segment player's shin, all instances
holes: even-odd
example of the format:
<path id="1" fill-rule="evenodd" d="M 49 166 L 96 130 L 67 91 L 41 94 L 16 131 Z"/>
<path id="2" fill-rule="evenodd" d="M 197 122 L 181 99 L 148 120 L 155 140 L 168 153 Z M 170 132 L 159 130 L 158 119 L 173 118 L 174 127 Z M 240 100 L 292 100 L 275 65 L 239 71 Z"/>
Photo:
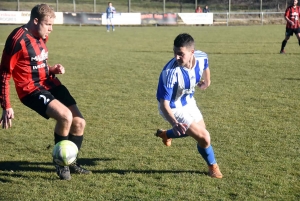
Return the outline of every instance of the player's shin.
<path id="1" fill-rule="evenodd" d="M 174 134 L 173 130 L 171 129 L 169 130 L 167 130 L 166 134 L 168 138 L 177 138 L 188 137 L 188 135 L 186 134 L 182 134 L 178 136 L 179 135 Z"/>
<path id="2" fill-rule="evenodd" d="M 54 143 L 56 144 L 61 141 L 64 140 L 68 140 L 69 137 L 67 136 L 61 136 L 54 132 Z"/>
<path id="3" fill-rule="evenodd" d="M 198 143 L 197 146 L 198 151 L 203 158 L 209 166 L 215 164 L 216 164 L 216 160 L 215 158 L 213 149 L 211 145 L 209 147 L 205 148 L 200 147 Z"/>
<path id="4" fill-rule="evenodd" d="M 282 41 L 281 51 L 283 51 L 287 43 L 287 41 L 285 40 Z"/>
<path id="5" fill-rule="evenodd" d="M 80 150 L 83 140 L 83 135 L 79 136 L 76 136 L 70 133 L 69 134 L 68 140 L 72 141 L 73 142 L 77 145 L 78 149 L 79 150 Z"/>

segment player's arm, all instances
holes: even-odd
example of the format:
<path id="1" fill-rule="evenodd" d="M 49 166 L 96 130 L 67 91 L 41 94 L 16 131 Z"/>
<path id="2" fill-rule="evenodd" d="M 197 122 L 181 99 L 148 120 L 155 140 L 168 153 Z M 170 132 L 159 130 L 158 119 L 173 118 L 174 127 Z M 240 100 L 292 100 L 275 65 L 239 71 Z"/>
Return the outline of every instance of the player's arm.
<path id="1" fill-rule="evenodd" d="M 294 23 L 291 19 L 290 21 L 289 15 L 290 17 L 290 10 L 288 7 L 285 13 L 284 18 L 287 22 L 288 23 L 292 25 L 293 27 Z"/>
<path id="2" fill-rule="evenodd" d="M 200 88 L 200 89 L 204 90 L 208 87 L 209 87 L 211 82 L 210 75 L 210 69 L 207 67 L 203 72 L 202 76 L 202 80 L 198 83 L 198 85 Z"/>
<path id="3" fill-rule="evenodd" d="M 294 22 L 293 21 L 288 18 L 290 17 L 285 16 L 285 19 L 289 24 L 294 25 Z"/>
<path id="4" fill-rule="evenodd" d="M 162 99 L 160 99 L 160 108 L 168 122 L 172 125 L 173 130 L 174 134 L 180 135 L 186 131 L 186 128 L 184 124 L 178 122 L 175 117 L 173 113 L 169 104 L 170 104 L 170 101 Z"/>
<path id="5" fill-rule="evenodd" d="M 9 85 L 9 81 L 11 77 L 12 71 L 16 63 L 17 58 L 18 54 L 11 56 L 4 51 L 6 50 L 4 50 L 2 55 L 2 59 L 0 67 L 0 103 L 3 110 L 0 120 L 0 124 L 2 128 L 7 129 L 11 127 L 12 125 L 12 120 L 14 117 L 14 112 L 11 106 L 9 94 L 10 87 Z"/>

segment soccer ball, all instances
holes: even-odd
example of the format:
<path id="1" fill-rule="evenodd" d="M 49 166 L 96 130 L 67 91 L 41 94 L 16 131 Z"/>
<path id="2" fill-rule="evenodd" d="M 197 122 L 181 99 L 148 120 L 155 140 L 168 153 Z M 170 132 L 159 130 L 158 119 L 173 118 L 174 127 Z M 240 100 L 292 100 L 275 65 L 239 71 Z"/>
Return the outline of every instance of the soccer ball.
<path id="1" fill-rule="evenodd" d="M 76 144 L 71 141 L 67 140 L 63 140 L 59 142 L 54 146 L 52 154 L 53 158 L 53 161 L 57 164 L 61 166 L 68 166 L 74 162 L 75 162 L 77 157 L 78 151 Z"/>

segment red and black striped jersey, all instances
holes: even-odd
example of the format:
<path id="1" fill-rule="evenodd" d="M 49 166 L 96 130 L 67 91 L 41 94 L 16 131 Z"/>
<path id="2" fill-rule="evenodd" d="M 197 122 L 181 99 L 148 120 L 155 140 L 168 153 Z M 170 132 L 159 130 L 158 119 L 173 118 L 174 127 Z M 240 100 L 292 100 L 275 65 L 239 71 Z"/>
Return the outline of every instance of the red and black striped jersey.
<path id="1" fill-rule="evenodd" d="M 0 67 L 0 103 L 2 108 L 5 109 L 11 108 L 10 100 L 9 95 L 9 81 L 12 76 L 18 96 L 20 99 L 34 91 L 44 89 L 48 90 L 55 86 L 62 84 L 54 75 L 50 74 L 49 70 L 48 61 L 48 51 L 46 44 L 48 37 L 45 39 L 39 38 L 35 38 L 24 26 L 16 28 L 8 37 L 3 51 Z"/>
<path id="2" fill-rule="evenodd" d="M 287 8 L 285 12 L 285 17 L 286 17 L 290 20 L 294 22 L 294 25 L 292 25 L 288 22 L 287 21 L 286 28 L 289 28 L 294 29 L 299 28 L 299 23 L 300 11 L 300 7 L 298 6 L 295 7 L 291 6 Z"/>

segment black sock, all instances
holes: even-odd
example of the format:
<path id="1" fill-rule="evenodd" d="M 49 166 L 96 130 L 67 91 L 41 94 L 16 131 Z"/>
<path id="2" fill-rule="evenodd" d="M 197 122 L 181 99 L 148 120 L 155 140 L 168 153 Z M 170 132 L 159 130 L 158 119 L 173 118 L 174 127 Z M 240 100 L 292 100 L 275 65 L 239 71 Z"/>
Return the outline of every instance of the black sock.
<path id="1" fill-rule="evenodd" d="M 287 41 L 285 40 L 282 41 L 281 51 L 283 51 L 287 43 Z"/>
<path id="2" fill-rule="evenodd" d="M 56 144 L 61 141 L 64 140 L 68 140 L 68 136 L 61 136 L 54 132 L 54 140 L 55 144 Z"/>
<path id="3" fill-rule="evenodd" d="M 300 47 L 300 40 L 298 40 L 299 45 Z"/>
<path id="4" fill-rule="evenodd" d="M 83 140 L 83 135 L 81 136 L 76 136 L 70 133 L 69 134 L 69 138 L 67 139 L 73 142 L 77 145 L 78 149 L 79 150 L 80 150 Z"/>

